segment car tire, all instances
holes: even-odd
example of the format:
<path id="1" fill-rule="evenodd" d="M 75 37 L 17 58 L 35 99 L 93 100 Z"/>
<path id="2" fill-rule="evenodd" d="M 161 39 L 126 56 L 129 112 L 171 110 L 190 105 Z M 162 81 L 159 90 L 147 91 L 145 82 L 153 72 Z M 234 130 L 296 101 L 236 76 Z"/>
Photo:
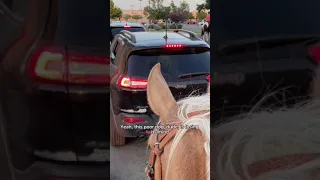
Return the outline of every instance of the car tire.
<path id="1" fill-rule="evenodd" d="M 111 136 L 110 142 L 111 140 L 111 145 L 114 146 L 121 146 L 125 145 L 126 141 L 126 138 L 119 135 L 117 131 L 115 130 L 117 129 L 112 128 L 111 131 L 110 138 Z"/>
<path id="2" fill-rule="evenodd" d="M 120 135 L 117 131 L 115 125 L 113 114 L 113 110 L 114 109 L 110 108 L 110 142 L 112 146 L 121 146 L 125 145 L 126 141 L 126 138 Z M 111 98 L 110 100 L 110 107 L 112 107 Z"/>

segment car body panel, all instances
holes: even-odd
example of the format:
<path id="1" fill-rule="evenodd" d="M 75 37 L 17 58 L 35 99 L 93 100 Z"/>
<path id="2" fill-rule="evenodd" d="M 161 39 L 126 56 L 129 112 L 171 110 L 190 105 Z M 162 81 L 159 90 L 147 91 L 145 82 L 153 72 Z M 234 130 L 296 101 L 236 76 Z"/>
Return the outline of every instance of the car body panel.
<path id="1" fill-rule="evenodd" d="M 101 0 L 89 4 L 85 1 L 65 1 L 55 0 L 39 1 L 29 1 L 35 4 L 30 5 L 26 20 L 24 33 L 13 46 L 7 50 L 1 63 L 0 75 L 0 98 L 4 115 L 2 126 L 7 134 L 10 158 L 16 179 L 35 179 L 53 176 L 60 178 L 65 177 L 98 178 L 109 178 L 109 161 L 110 151 L 109 142 L 110 138 L 109 109 L 109 81 L 99 85 L 75 84 L 66 76 L 62 79 L 63 83 L 54 83 L 33 78 L 29 73 L 31 69 L 29 69 L 31 60 L 40 51 L 53 49 L 64 56 L 67 63 L 66 70 L 70 70 L 68 55 L 74 54 L 87 56 L 92 58 L 96 56 L 105 57 L 106 63 L 109 63 L 109 48 L 104 48 L 109 37 L 104 28 L 109 28 L 109 24 L 101 25 L 100 21 L 104 21 L 105 14 L 94 13 L 97 7 L 105 7 L 106 10 L 100 12 L 107 12 L 108 2 Z M 70 22 L 66 24 L 67 19 L 80 16 L 89 16 L 87 23 L 88 27 L 77 28 L 77 24 L 83 26 L 84 21 L 80 22 L 72 21 L 72 28 Z M 95 36 L 91 38 L 83 35 L 97 35 L 99 31 L 104 33 L 99 38 Z M 91 164 L 84 167 L 79 167 L 82 162 Z M 100 29 L 91 29 L 93 25 L 100 25 Z M 96 176 L 88 171 L 97 172 Z M 52 169 L 61 169 L 53 173 Z M 82 172 L 77 172 L 76 169 L 82 169 Z M 107 41 L 101 39 L 104 35 Z M 72 12 L 68 7 L 72 7 Z M 89 19 L 95 17 L 93 21 Z"/>

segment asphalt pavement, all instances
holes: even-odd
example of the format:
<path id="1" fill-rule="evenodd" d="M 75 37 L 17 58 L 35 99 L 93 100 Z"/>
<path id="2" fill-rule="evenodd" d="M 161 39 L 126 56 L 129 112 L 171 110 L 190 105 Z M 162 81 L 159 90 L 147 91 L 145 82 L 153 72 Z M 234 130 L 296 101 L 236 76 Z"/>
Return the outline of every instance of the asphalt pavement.
<path id="1" fill-rule="evenodd" d="M 147 145 L 146 138 L 132 138 L 125 146 L 117 147 L 110 146 L 110 160 L 111 164 L 110 169 L 110 179 L 115 180 L 129 180 L 127 179 L 141 180 L 146 179 L 146 174 L 145 176 L 144 170 L 146 163 L 149 157 L 149 153 L 147 149 Z"/>
<path id="2" fill-rule="evenodd" d="M 201 30 L 201 29 L 200 25 L 192 24 L 183 24 L 182 29 L 183 29 L 195 32 L 200 34 Z"/>

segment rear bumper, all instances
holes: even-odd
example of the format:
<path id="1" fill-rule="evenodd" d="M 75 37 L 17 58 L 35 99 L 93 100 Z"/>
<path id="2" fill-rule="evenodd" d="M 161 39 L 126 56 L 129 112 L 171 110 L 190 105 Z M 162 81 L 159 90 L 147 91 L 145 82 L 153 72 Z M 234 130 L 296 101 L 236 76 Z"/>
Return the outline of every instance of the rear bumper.
<path id="1" fill-rule="evenodd" d="M 37 180 L 46 180 L 69 179 L 67 178 L 73 179 L 77 179 L 82 180 L 80 179 L 88 180 L 86 179 L 99 180 L 110 179 L 110 162 L 107 162 L 102 165 L 86 165 L 64 164 L 60 164 L 49 162 L 38 161 L 28 168 L 28 170 L 24 172 L 14 172 L 18 180 L 28 180 L 32 179 Z"/>
<path id="2" fill-rule="evenodd" d="M 108 89 L 99 88 L 93 89 L 87 89 L 83 88 L 79 90 L 69 88 L 69 92 L 62 86 L 51 86 L 40 86 L 36 89 L 32 89 L 32 91 L 10 91 L 10 95 L 6 100 L 6 113 L 8 116 L 7 130 L 10 147 L 15 147 L 17 151 L 11 158 L 16 169 L 24 170 L 34 163 L 34 158 L 27 158 L 25 151 L 29 153 L 33 151 L 66 152 L 71 151 L 75 153 L 79 161 L 96 161 L 95 151 L 110 149 L 109 144 L 110 140 L 109 107 L 108 97 L 109 98 Z M 10 144 L 16 144 L 20 146 L 13 146 Z"/>
<path id="3" fill-rule="evenodd" d="M 134 125 L 147 126 L 155 126 L 159 119 L 152 115 L 142 114 L 123 113 L 118 114 L 120 115 L 113 115 L 114 119 L 113 119 L 115 127 L 117 131 L 119 134 L 120 135 L 124 137 L 135 137 L 143 135 L 147 135 L 146 130 L 140 129 L 134 129 L 136 128 L 130 129 L 125 129 L 120 127 L 123 126 L 131 126 L 133 127 Z M 127 117 L 134 118 L 143 118 L 144 120 L 144 122 L 138 123 L 127 123 L 122 120 Z"/>
<path id="4" fill-rule="evenodd" d="M 30 102 L 33 109 L 32 113 L 35 118 L 32 119 L 34 126 L 34 139 L 40 139 L 39 136 L 44 140 L 40 144 L 46 144 L 46 146 L 41 148 L 38 143 L 35 144 L 37 148 L 55 150 L 72 150 L 80 153 L 83 155 L 89 155 L 93 149 L 109 149 L 110 131 L 109 116 L 110 118 L 109 107 L 109 91 L 108 87 L 76 87 L 70 86 L 66 92 L 61 89 L 54 91 L 50 87 L 47 89 L 45 88 L 39 89 L 37 94 L 32 96 Z M 50 143 L 52 144 L 53 141 L 58 146 L 57 149 L 50 147 Z M 66 141 L 64 144 L 58 143 L 62 141 Z M 48 117 L 45 119 L 42 117 Z M 49 107 L 50 102 L 52 102 Z"/>

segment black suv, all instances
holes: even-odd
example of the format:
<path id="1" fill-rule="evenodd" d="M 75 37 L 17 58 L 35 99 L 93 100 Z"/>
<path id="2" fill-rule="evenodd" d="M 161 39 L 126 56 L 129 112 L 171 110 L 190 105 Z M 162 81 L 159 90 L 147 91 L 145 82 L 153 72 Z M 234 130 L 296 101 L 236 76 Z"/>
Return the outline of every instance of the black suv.
<path id="1" fill-rule="evenodd" d="M 155 125 L 159 118 L 149 109 L 146 96 L 147 78 L 152 67 L 157 63 L 161 63 L 161 71 L 169 86 L 173 94 L 177 100 L 188 96 L 192 93 L 197 94 L 205 93 L 207 89 L 207 82 L 206 77 L 210 71 L 210 47 L 195 34 L 191 32 L 183 30 L 177 30 L 173 32 L 139 32 L 121 31 L 115 38 L 111 46 L 111 58 L 110 63 L 111 67 L 110 72 L 111 77 L 110 86 L 111 144 L 117 146 L 125 144 L 125 137 L 135 137 L 148 134 L 148 131 L 136 129 L 125 129 L 131 125 Z"/>
<path id="2" fill-rule="evenodd" d="M 261 104 L 259 108 L 266 107 L 270 109 L 285 105 L 289 106 L 306 99 L 310 89 L 310 83 L 313 78 L 315 68 L 319 65 L 320 59 L 320 24 L 313 19 L 320 16 L 320 11 L 316 10 L 320 6 L 320 1 L 315 1 L 281 0 L 283 1 L 271 0 L 257 3 L 257 1 L 251 0 L 244 2 L 240 2 L 232 0 L 225 0 L 213 4 L 212 16 L 211 23 L 213 27 L 211 34 L 212 41 L 210 45 L 213 49 L 211 67 L 212 75 L 211 98 L 215 100 L 211 107 L 212 117 L 218 119 L 240 113 L 247 112 L 267 94 L 277 92 Z"/>
<path id="3" fill-rule="evenodd" d="M 111 43 L 115 36 L 121 32 L 119 31 L 126 30 L 131 32 L 135 32 L 146 31 L 143 25 L 142 24 L 127 22 L 111 22 L 110 25 L 110 36 L 111 34 L 110 43 Z"/>

